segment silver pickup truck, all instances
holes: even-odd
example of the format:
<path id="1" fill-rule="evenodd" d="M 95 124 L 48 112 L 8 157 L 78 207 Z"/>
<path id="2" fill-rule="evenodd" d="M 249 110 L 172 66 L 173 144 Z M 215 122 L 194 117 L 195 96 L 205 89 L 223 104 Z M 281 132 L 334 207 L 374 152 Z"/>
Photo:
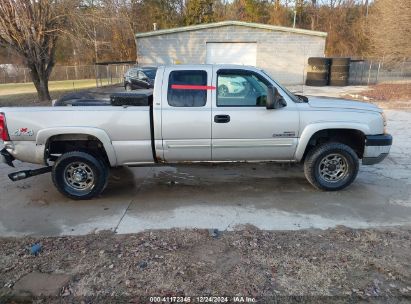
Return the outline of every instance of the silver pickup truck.
<path id="1" fill-rule="evenodd" d="M 100 194 L 106 188 L 110 167 L 125 166 L 142 166 L 155 163 L 232 162 L 257 162 L 272 161 L 303 162 L 306 179 L 316 188 L 330 191 L 343 189 L 353 182 L 357 175 L 360 161 L 365 165 L 375 164 L 383 160 L 389 152 L 393 138 L 385 132 L 385 119 L 381 109 L 371 104 L 336 99 L 310 98 L 293 94 L 269 77 L 264 71 L 254 67 L 230 65 L 173 65 L 158 68 L 153 92 L 143 104 L 121 103 L 96 106 L 0 108 L 0 129 L 5 146 L 1 153 L 1 161 L 12 166 L 14 158 L 28 163 L 45 164 L 43 168 L 12 173 L 8 176 L 14 181 L 47 172 L 52 172 L 52 180 L 60 192 L 73 199 L 88 199 Z"/>

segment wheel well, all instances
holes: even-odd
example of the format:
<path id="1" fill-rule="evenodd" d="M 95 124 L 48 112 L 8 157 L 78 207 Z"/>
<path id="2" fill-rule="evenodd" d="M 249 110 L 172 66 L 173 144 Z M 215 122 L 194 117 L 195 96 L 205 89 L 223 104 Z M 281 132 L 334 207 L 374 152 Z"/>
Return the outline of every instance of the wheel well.
<path id="1" fill-rule="evenodd" d="M 306 149 L 304 153 L 303 160 L 304 160 L 308 152 L 318 145 L 328 142 L 337 142 L 345 144 L 352 148 L 355 151 L 359 158 L 363 157 L 365 141 L 365 137 L 364 133 L 358 130 L 352 129 L 328 129 L 324 130 L 321 130 L 312 135 L 307 145 Z"/>
<path id="2" fill-rule="evenodd" d="M 73 151 L 79 151 L 88 153 L 103 160 L 109 165 L 109 160 L 106 152 L 102 143 L 99 139 L 94 136 L 86 134 L 62 134 L 60 135 L 56 135 L 49 138 L 46 145 L 46 154 L 45 156 L 46 160 L 54 161 L 62 154 Z"/>

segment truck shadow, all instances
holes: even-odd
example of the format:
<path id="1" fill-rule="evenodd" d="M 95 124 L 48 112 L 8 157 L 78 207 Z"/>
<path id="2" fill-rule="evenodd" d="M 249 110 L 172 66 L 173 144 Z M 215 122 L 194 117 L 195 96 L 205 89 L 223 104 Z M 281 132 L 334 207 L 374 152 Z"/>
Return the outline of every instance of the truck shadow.
<path id="1" fill-rule="evenodd" d="M 118 170 L 114 175 L 117 179 L 111 179 L 109 186 L 103 194 L 104 197 L 114 197 L 118 194 L 130 191 L 130 184 L 133 189 L 133 205 L 137 208 L 156 210 L 160 209 L 165 210 L 190 205 L 206 204 L 217 205 L 225 204 L 230 205 L 246 204 L 252 202 L 268 208 L 272 207 L 271 201 L 277 197 L 285 195 L 291 196 L 318 192 L 306 180 L 300 165 L 268 163 L 262 164 L 252 164 L 235 163 L 231 164 L 221 164 L 217 165 L 207 164 L 178 165 L 174 167 L 164 166 L 148 168 L 126 168 Z"/>

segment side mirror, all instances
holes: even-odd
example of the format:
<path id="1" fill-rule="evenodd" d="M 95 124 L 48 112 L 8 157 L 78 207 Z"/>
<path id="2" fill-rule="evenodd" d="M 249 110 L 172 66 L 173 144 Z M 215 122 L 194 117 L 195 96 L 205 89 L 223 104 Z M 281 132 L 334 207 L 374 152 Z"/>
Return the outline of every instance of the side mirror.
<path id="1" fill-rule="evenodd" d="M 267 99 L 266 104 L 266 108 L 269 109 L 277 109 L 281 108 L 285 106 L 285 102 L 283 98 L 279 93 L 277 89 L 273 86 L 269 86 L 268 89 Z"/>

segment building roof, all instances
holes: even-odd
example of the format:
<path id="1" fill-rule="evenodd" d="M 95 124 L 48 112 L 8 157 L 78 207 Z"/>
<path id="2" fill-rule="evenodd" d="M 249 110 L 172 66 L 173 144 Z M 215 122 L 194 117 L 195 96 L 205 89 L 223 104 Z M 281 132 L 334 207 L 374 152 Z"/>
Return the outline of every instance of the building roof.
<path id="1" fill-rule="evenodd" d="M 221 21 L 223 22 L 210 23 L 190 26 L 174 28 L 141 33 L 135 34 L 136 38 L 140 38 L 145 37 L 162 35 L 182 32 L 191 31 L 228 26 L 241 26 L 262 29 L 276 31 L 280 31 L 284 32 L 300 34 L 316 36 L 324 37 L 328 36 L 326 32 L 314 31 L 309 30 L 286 27 L 270 25 L 256 23 L 252 23 L 237 21 Z"/>

